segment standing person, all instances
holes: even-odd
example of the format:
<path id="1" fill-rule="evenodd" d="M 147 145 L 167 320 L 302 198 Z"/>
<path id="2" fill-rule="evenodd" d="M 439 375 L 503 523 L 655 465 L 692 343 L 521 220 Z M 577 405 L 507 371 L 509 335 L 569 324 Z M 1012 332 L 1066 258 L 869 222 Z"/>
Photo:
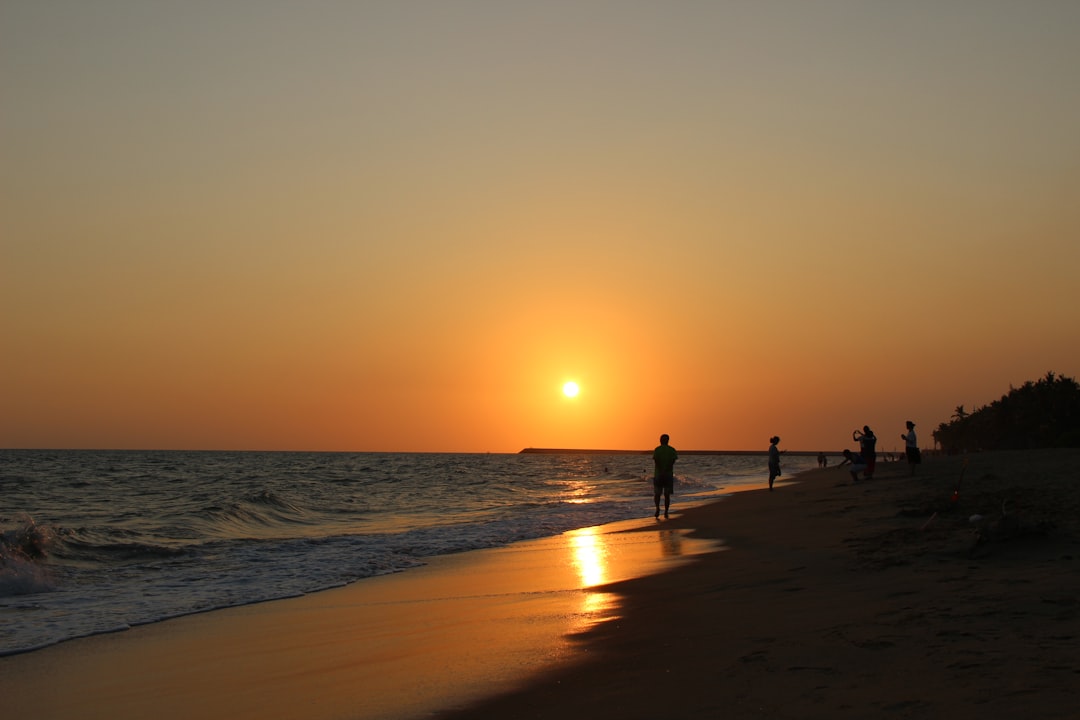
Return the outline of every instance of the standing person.
<path id="1" fill-rule="evenodd" d="M 779 436 L 773 436 L 770 440 L 770 446 L 768 450 L 769 490 L 773 491 L 774 478 L 781 476 L 780 457 L 780 452 L 778 448 L 778 444 L 780 440 Z"/>
<path id="2" fill-rule="evenodd" d="M 865 424 L 861 433 L 857 430 L 853 431 L 853 439 L 860 443 L 860 453 L 866 466 L 864 476 L 867 480 L 872 479 L 876 463 L 876 437 L 871 429 Z"/>
<path id="3" fill-rule="evenodd" d="M 921 455 L 915 430 L 915 423 L 911 420 L 906 421 L 907 433 L 900 436 L 905 440 L 905 446 L 907 461 L 910 467 L 910 474 L 914 475 L 916 470 L 916 466 L 921 463 Z"/>
<path id="4" fill-rule="evenodd" d="M 817 459 L 819 468 L 826 468 L 828 463 L 827 457 L 823 451 L 819 453 Z"/>
<path id="5" fill-rule="evenodd" d="M 655 517 L 659 519 L 661 492 L 664 497 L 664 517 L 668 518 L 670 503 L 670 498 L 673 491 L 674 477 L 673 472 L 674 465 L 678 458 L 677 451 L 669 443 L 669 438 L 668 434 L 661 434 L 660 439 L 660 445 L 654 449 L 653 456 L 655 469 L 653 481 L 654 489 L 654 499 L 656 508 Z"/>
<path id="6" fill-rule="evenodd" d="M 866 465 L 864 459 L 860 454 L 854 453 L 847 449 L 843 449 L 844 460 L 836 467 L 841 467 L 846 464 L 851 463 L 850 473 L 855 483 L 859 483 L 859 472 L 866 470 Z"/>

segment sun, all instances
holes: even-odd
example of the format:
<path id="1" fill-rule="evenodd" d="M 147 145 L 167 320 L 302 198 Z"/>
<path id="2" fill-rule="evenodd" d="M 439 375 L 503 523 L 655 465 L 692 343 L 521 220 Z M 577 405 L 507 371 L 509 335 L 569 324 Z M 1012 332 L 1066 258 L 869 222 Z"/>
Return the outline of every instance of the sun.
<path id="1" fill-rule="evenodd" d="M 567 381 L 563 386 L 563 392 L 565 396 L 571 398 L 576 397 L 579 393 L 579 387 L 576 382 L 571 381 Z"/>

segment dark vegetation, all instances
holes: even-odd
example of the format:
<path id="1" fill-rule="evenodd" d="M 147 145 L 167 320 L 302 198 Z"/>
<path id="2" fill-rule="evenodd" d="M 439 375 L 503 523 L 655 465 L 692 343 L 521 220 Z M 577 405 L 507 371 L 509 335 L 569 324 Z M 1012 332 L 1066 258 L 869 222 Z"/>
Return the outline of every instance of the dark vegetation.
<path id="1" fill-rule="evenodd" d="M 947 453 L 986 450 L 1008 450 L 1080 447 L 1080 387 L 1074 379 L 1049 373 L 1038 381 L 1028 381 L 1018 388 L 1010 387 L 1009 393 L 987 405 L 967 413 L 962 405 L 958 406 L 950 422 L 944 422 L 932 433 L 935 441 Z"/>

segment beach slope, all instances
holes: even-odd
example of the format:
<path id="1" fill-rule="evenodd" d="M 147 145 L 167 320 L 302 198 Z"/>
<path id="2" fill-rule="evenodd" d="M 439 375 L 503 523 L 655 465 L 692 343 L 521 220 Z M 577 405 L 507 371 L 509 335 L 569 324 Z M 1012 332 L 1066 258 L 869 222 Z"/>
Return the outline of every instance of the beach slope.
<path id="1" fill-rule="evenodd" d="M 722 538 L 728 549 L 666 573 L 621 583 L 612 588 L 624 599 L 620 620 L 595 627 L 581 639 L 586 661 L 545 674 L 517 692 L 440 718 L 800 718 L 1075 717 L 1080 703 L 1080 666 L 1076 664 L 1080 611 L 1080 492 L 1077 450 L 975 454 L 968 457 L 930 458 L 912 478 L 905 463 L 879 465 L 874 480 L 855 484 L 844 467 L 806 473 L 800 483 L 769 491 L 741 493 L 724 502 L 691 509 L 670 522 L 705 537 Z"/>

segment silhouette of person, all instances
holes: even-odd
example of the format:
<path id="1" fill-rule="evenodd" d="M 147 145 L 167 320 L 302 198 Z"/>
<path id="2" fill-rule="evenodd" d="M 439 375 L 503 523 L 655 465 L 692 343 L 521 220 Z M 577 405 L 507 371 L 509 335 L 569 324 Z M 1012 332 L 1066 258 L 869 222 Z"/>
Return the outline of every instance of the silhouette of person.
<path id="1" fill-rule="evenodd" d="M 853 431 L 853 439 L 860 444 L 860 454 L 864 460 L 865 466 L 865 471 L 864 475 L 865 479 L 872 479 L 876 463 L 876 443 L 877 439 L 872 430 L 865 424 L 861 433 L 857 430 Z"/>
<path id="2" fill-rule="evenodd" d="M 770 440 L 770 446 L 768 450 L 769 490 L 773 491 L 774 478 L 781 476 L 780 457 L 780 452 L 777 446 L 780 440 L 779 436 L 773 436 Z"/>
<path id="3" fill-rule="evenodd" d="M 921 463 L 921 452 L 918 445 L 917 435 L 915 431 L 915 423 L 909 420 L 905 422 L 908 432 L 905 434 L 901 434 L 901 438 L 905 440 L 905 448 L 907 460 L 910 467 L 910 474 L 914 476 L 917 465 Z"/>
<path id="4" fill-rule="evenodd" d="M 853 453 L 847 449 L 843 449 L 844 460 L 836 467 L 841 467 L 847 464 L 851 463 L 850 473 L 854 482 L 859 483 L 859 473 L 866 470 L 866 465 L 863 457 L 857 453 Z"/>
<path id="5" fill-rule="evenodd" d="M 819 453 L 817 459 L 819 468 L 823 468 L 827 467 L 828 461 L 827 457 L 823 451 Z"/>
<path id="6" fill-rule="evenodd" d="M 670 505 L 670 498 L 673 491 L 674 475 L 674 465 L 678 458 L 677 451 L 669 443 L 669 438 L 668 434 L 661 434 L 660 439 L 660 445 L 655 448 L 653 453 L 654 465 L 654 473 L 653 482 L 654 488 L 655 516 L 658 520 L 660 513 L 660 499 L 662 493 L 664 498 L 664 517 L 668 518 Z"/>

